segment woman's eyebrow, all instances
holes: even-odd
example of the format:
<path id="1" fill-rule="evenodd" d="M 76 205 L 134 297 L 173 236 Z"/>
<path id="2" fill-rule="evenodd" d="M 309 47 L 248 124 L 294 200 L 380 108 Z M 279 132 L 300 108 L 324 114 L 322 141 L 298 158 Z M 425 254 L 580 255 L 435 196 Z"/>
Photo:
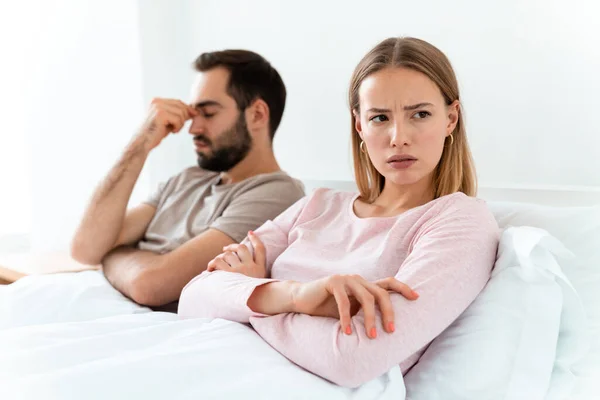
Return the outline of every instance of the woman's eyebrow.
<path id="1" fill-rule="evenodd" d="M 412 105 L 405 106 L 404 105 L 403 110 L 408 111 L 417 110 L 415 109 L 421 108 L 427 106 L 433 106 L 433 104 L 432 103 L 422 102 L 423 103 L 419 103 Z"/>
<path id="2" fill-rule="evenodd" d="M 367 110 L 367 112 L 380 113 L 387 113 L 391 111 L 392 110 L 380 108 L 371 108 Z"/>
<path id="3" fill-rule="evenodd" d="M 404 106 L 403 109 L 405 111 L 409 111 L 416 110 L 416 109 L 428 106 L 433 106 L 433 104 L 431 103 L 426 102 L 422 102 L 416 104 Z M 392 111 L 390 109 L 382 108 L 378 108 L 374 107 L 367 110 L 367 112 L 380 113 L 388 113 Z"/>

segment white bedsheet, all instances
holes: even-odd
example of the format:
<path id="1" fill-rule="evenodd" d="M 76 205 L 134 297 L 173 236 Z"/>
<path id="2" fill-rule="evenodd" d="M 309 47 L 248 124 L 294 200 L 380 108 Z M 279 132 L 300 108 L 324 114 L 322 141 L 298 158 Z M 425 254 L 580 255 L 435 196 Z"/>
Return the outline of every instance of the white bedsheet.
<path id="1" fill-rule="evenodd" d="M 0 286 L 0 330 L 7 328 L 48 323 L 86 321 L 110 316 L 152 312 L 149 308 L 140 306 L 126 298 L 119 292 L 113 288 L 99 271 L 84 271 L 86 272 L 40 275 L 25 277 L 8 286 Z"/>
<path id="2" fill-rule="evenodd" d="M 399 367 L 355 390 L 338 387 L 306 371 L 287 360 L 262 340 L 255 332 L 245 325 L 222 320 L 181 320 L 174 314 L 154 312 L 134 304 L 112 289 L 97 271 L 26 278 L 14 285 L 0 288 L 0 389 L 3 399 L 183 399 L 239 398 L 310 399 L 405 399 L 405 387 Z"/>

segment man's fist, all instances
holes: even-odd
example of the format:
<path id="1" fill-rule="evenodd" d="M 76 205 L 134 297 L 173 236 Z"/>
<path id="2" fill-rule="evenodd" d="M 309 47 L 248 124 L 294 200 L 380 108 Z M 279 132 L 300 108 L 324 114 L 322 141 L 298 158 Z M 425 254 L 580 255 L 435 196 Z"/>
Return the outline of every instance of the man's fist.
<path id="1" fill-rule="evenodd" d="M 150 150 L 158 146 L 163 139 L 170 133 L 178 133 L 189 119 L 195 117 L 199 113 L 193 107 L 186 104 L 179 100 L 173 99 L 154 98 L 151 103 L 146 119 L 139 134 L 145 137 Z"/>

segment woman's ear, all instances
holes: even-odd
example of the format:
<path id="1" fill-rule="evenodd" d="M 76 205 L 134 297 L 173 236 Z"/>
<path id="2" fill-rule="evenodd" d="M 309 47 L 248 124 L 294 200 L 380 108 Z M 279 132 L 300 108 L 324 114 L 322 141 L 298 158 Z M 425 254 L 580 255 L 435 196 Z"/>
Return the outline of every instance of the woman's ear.
<path id="1" fill-rule="evenodd" d="M 354 121 L 354 127 L 355 129 L 358 133 L 361 138 L 362 139 L 363 139 L 362 126 L 359 113 L 355 110 L 353 110 L 352 113 L 353 113 Z"/>
<path id="2" fill-rule="evenodd" d="M 248 129 L 251 132 L 264 129 L 269 130 L 269 115 L 270 111 L 268 105 L 264 100 L 260 99 L 255 99 L 251 104 L 245 111 L 246 121 Z"/>
<path id="3" fill-rule="evenodd" d="M 447 107 L 448 111 L 448 116 L 447 135 L 450 135 L 454 130 L 458 122 L 460 113 L 460 104 L 459 100 L 455 100 L 452 104 Z"/>

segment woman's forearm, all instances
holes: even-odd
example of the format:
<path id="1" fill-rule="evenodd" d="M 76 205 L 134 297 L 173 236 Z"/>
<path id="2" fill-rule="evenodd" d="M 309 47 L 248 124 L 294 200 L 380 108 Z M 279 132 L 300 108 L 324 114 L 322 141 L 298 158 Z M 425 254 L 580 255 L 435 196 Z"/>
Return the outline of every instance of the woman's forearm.
<path id="1" fill-rule="evenodd" d="M 250 309 L 255 312 L 267 315 L 273 315 L 292 312 L 296 312 L 294 307 L 293 292 L 297 282 L 289 281 L 279 281 L 277 282 L 272 282 L 256 287 L 248 300 L 247 304 Z"/>

